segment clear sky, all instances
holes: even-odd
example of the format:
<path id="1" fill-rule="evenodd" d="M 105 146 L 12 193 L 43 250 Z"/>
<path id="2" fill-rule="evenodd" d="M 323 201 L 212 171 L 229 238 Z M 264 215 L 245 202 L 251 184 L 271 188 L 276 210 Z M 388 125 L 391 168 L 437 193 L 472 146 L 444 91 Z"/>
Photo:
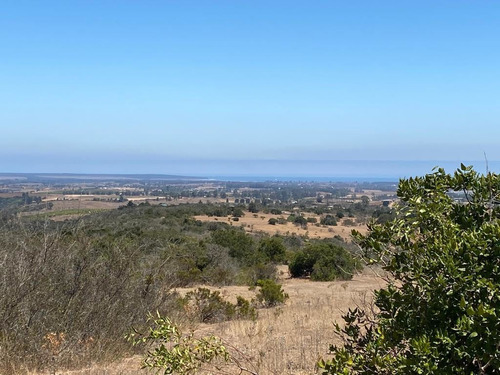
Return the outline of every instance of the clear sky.
<path id="1" fill-rule="evenodd" d="M 0 9 L 0 172 L 178 173 L 185 174 L 244 174 L 253 164 L 256 175 L 311 172 L 310 166 L 328 165 L 327 161 L 378 160 L 403 161 L 451 161 L 482 160 L 485 151 L 491 161 L 500 160 L 500 2 L 496 0 L 337 1 L 333 0 L 276 1 L 242 0 L 84 0 L 41 1 L 3 0 Z M 303 168 L 282 169 L 288 160 L 301 160 Z"/>

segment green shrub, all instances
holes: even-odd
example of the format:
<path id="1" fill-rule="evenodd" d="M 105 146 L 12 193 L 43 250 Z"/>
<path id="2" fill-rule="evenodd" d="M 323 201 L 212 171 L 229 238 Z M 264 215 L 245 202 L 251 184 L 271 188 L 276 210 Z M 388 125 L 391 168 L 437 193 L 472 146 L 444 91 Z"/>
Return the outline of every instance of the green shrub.
<path id="1" fill-rule="evenodd" d="M 303 226 L 307 226 L 307 219 L 300 215 L 298 215 L 294 217 L 293 222 L 294 224 Z"/>
<path id="2" fill-rule="evenodd" d="M 343 221 L 343 225 L 346 226 L 355 226 L 356 224 L 354 220 L 352 219 L 346 219 Z"/>
<path id="3" fill-rule="evenodd" d="M 238 284 L 251 286 L 256 284 L 258 280 L 263 279 L 274 279 L 276 276 L 276 265 L 269 262 L 260 261 L 253 264 L 243 269 L 239 274 Z"/>
<path id="4" fill-rule="evenodd" d="M 265 237 L 261 239 L 259 243 L 258 250 L 268 261 L 275 262 L 283 262 L 285 258 L 286 248 L 283 242 L 282 238 L 274 236 L 274 237 L 267 238 Z"/>
<path id="5" fill-rule="evenodd" d="M 334 216 L 332 215 L 327 215 L 323 217 L 322 217 L 320 221 L 320 224 L 323 225 L 332 226 L 336 226 L 337 224 L 337 222 Z"/>
<path id="6" fill-rule="evenodd" d="M 279 221 L 275 218 L 271 218 L 268 220 L 268 224 L 272 225 L 276 225 L 278 222 Z"/>
<path id="7" fill-rule="evenodd" d="M 281 285 L 270 279 L 264 279 L 262 280 L 258 280 L 257 284 L 260 288 L 258 292 L 256 297 L 259 302 L 265 307 L 273 307 L 282 304 L 289 298 L 288 294 L 284 293 Z"/>
<path id="8" fill-rule="evenodd" d="M 212 335 L 197 338 L 193 333 L 185 334 L 167 317 L 163 317 L 157 312 L 156 316 L 152 316 L 147 320 L 153 322 L 145 334 L 135 330 L 125 337 L 135 346 L 143 346 L 147 349 L 146 354 L 142 361 L 142 368 L 154 369 L 165 374 L 192 375 L 200 373 L 207 374 L 258 374 L 258 370 L 252 361 L 244 353 L 225 342 L 219 337 Z"/>
<path id="9" fill-rule="evenodd" d="M 332 346 L 333 358 L 319 363 L 323 374 L 430 374 L 434 375 L 473 374 L 497 374 L 500 367 L 500 201 L 500 176 L 492 173 L 480 175 L 469 167 L 462 165 L 452 176 L 440 168 L 428 175 L 399 181 L 398 196 L 402 202 L 394 219 L 382 225 L 372 225 L 366 238 L 358 234 L 357 240 L 369 262 L 381 262 L 385 271 L 389 274 L 387 286 L 375 292 L 375 308 L 365 311 L 357 308 L 344 315 L 345 327 L 337 326 L 337 331 L 344 339 L 342 345 Z M 459 192 L 465 203 L 451 197 L 449 192 Z"/>
<path id="10" fill-rule="evenodd" d="M 214 243 L 227 248 L 231 257 L 235 258 L 241 262 L 247 264 L 252 262 L 252 257 L 254 252 L 255 244 L 254 239 L 249 235 L 244 232 L 244 230 L 234 229 L 220 229 L 210 233 Z"/>
<path id="11" fill-rule="evenodd" d="M 203 323 L 213 323 L 236 319 L 256 319 L 257 314 L 255 309 L 249 302 L 239 295 L 237 298 L 237 303 L 233 304 L 223 299 L 218 291 L 211 292 L 208 288 L 198 288 L 197 290 L 187 293 L 185 297 L 178 299 L 181 305 L 190 318 Z"/>
<path id="12" fill-rule="evenodd" d="M 216 363 L 214 370 L 225 363 L 231 362 L 231 356 L 224 345 L 221 339 L 213 335 L 200 338 L 195 338 L 192 333 L 186 335 L 182 333 L 178 327 L 167 317 L 163 317 L 158 314 L 154 317 L 152 316 L 147 320 L 154 321 L 147 334 L 142 334 L 136 330 L 125 337 L 135 345 L 146 345 L 153 348 L 147 351 L 146 355 L 142 362 L 142 367 L 145 368 L 163 370 L 165 374 L 179 374 L 183 375 L 194 374 L 203 369 L 207 370 L 212 363 Z"/>
<path id="13" fill-rule="evenodd" d="M 237 296 L 237 300 L 235 308 L 235 314 L 236 318 L 241 319 L 245 319 L 256 320 L 258 315 L 257 312 L 256 308 L 253 306 L 251 302 L 240 296 Z"/>
<path id="14" fill-rule="evenodd" d="M 310 276 L 312 280 L 319 281 L 326 281 L 338 279 L 346 280 L 352 278 L 352 274 L 359 268 L 359 264 L 348 251 L 343 248 L 332 243 L 322 241 L 306 245 L 305 249 L 298 251 L 293 258 L 289 265 L 289 270 L 292 277 L 305 277 Z"/>
<path id="15" fill-rule="evenodd" d="M 287 223 L 287 219 L 286 219 L 283 217 L 278 217 L 278 224 L 281 224 L 282 225 Z"/>

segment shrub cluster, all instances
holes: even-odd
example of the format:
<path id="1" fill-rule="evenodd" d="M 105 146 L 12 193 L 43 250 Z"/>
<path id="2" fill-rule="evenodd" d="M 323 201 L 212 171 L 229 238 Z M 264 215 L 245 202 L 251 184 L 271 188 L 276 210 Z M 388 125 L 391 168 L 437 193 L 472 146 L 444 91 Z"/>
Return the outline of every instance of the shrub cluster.
<path id="1" fill-rule="evenodd" d="M 267 279 L 257 280 L 257 286 L 260 288 L 256 297 L 263 307 L 273 307 L 284 303 L 289 297 L 289 295 L 283 291 L 282 286 L 278 284 L 273 280 Z"/>
<path id="2" fill-rule="evenodd" d="M 236 319 L 250 319 L 255 320 L 257 317 L 257 312 L 255 308 L 249 301 L 238 295 L 236 305 L 225 300 L 218 291 L 211 291 L 206 288 L 199 288 L 194 291 L 187 293 L 185 297 L 179 299 L 179 303 L 187 314 L 190 320 L 198 321 L 204 323 L 213 323 Z"/>
<path id="3" fill-rule="evenodd" d="M 361 266 L 346 249 L 331 242 L 321 241 L 308 244 L 303 250 L 296 251 L 289 265 L 289 270 L 292 277 L 306 277 L 310 276 L 312 280 L 321 281 L 326 281 L 338 279 L 350 279 L 355 271 Z"/>

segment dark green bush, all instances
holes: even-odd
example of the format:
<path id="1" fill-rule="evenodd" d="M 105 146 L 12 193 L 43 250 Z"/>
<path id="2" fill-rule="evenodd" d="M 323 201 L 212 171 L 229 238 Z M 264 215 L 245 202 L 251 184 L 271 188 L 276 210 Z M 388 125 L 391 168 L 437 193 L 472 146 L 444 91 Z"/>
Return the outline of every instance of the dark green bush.
<path id="1" fill-rule="evenodd" d="M 276 225 L 278 222 L 279 221 L 275 218 L 271 218 L 268 220 L 268 224 L 272 225 Z"/>
<path id="2" fill-rule="evenodd" d="M 264 256 L 267 261 L 274 262 L 282 262 L 285 260 L 286 248 L 283 242 L 282 238 L 274 236 L 276 237 L 271 237 L 267 238 L 265 237 L 261 239 L 259 243 L 258 250 Z"/>
<path id="3" fill-rule="evenodd" d="M 230 256 L 245 264 L 252 263 L 252 259 L 255 249 L 255 243 L 253 237 L 243 231 L 244 230 L 231 228 L 232 229 L 225 229 L 217 230 L 211 233 L 212 241 L 215 243 L 228 249 Z"/>
<path id="4" fill-rule="evenodd" d="M 306 226 L 307 226 L 307 219 L 300 215 L 298 215 L 294 217 L 293 223 L 297 225 Z"/>
<path id="5" fill-rule="evenodd" d="M 336 226 L 337 224 L 337 222 L 334 216 L 332 215 L 325 215 L 325 216 L 321 218 L 320 223 L 322 225 L 332 226 Z"/>
<path id="6" fill-rule="evenodd" d="M 235 317 L 239 319 L 245 319 L 256 320 L 258 315 L 257 312 L 256 308 L 253 306 L 251 302 L 240 296 L 237 296 L 237 300 L 235 308 Z"/>
<path id="7" fill-rule="evenodd" d="M 284 303 L 289 297 L 283 290 L 281 285 L 272 280 L 268 279 L 257 280 L 257 286 L 260 287 L 256 297 L 259 302 L 265 307 L 273 307 Z"/>
<path id="8" fill-rule="evenodd" d="M 310 276 L 312 280 L 319 281 L 326 281 L 338 279 L 351 279 L 352 275 L 359 267 L 358 263 L 349 252 L 342 247 L 328 242 L 322 241 L 307 245 L 303 250 L 297 251 L 289 265 L 289 270 L 292 277 L 305 277 Z"/>

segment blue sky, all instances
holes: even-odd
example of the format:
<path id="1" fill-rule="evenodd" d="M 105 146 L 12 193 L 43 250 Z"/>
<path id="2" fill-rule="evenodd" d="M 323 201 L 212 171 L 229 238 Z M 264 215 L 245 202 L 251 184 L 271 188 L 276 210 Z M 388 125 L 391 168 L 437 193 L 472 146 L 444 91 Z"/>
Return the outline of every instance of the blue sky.
<path id="1" fill-rule="evenodd" d="M 482 160 L 484 151 L 492 162 L 500 159 L 500 5 L 499 1 L 355 1 L 164 0 L 160 1 L 134 0 L 37 1 L 7 0 L 0 7 L 0 172 L 58 172 L 223 174 L 242 174 L 250 169 L 263 174 L 336 173 L 324 161 L 417 161 L 437 164 L 442 161 Z M 301 161 L 301 168 L 283 167 L 291 160 Z"/>

